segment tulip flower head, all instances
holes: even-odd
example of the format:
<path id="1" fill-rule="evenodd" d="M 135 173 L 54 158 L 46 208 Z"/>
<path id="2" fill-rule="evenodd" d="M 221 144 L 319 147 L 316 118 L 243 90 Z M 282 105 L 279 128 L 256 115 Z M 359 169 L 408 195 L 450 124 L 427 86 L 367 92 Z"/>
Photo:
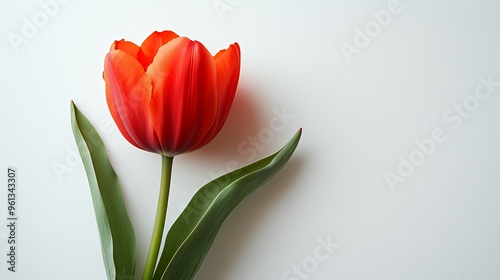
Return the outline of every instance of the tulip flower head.
<path id="1" fill-rule="evenodd" d="M 140 46 L 124 40 L 114 42 L 105 58 L 104 69 L 104 77 L 106 89 L 106 99 L 111 114 L 123 136 L 133 145 L 144 150 L 171 157 L 198 149 L 209 143 L 217 134 L 225 122 L 234 98 L 240 74 L 240 49 L 237 43 L 230 45 L 228 49 L 221 50 L 213 57 L 202 43 L 179 36 L 171 31 L 153 32 Z"/>

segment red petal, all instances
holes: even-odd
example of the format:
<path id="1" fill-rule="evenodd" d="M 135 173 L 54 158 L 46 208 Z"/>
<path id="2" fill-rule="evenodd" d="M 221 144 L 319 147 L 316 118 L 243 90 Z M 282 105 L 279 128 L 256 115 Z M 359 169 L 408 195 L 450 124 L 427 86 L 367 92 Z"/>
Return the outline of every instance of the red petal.
<path id="1" fill-rule="evenodd" d="M 145 70 L 152 62 L 160 47 L 166 44 L 179 36 L 175 33 L 171 31 L 167 31 L 159 32 L 155 31 L 143 42 L 141 46 L 142 53 L 139 58 L 139 59 L 143 65 Z"/>
<path id="2" fill-rule="evenodd" d="M 139 148 L 153 152 L 160 152 L 158 141 L 151 123 L 149 112 L 149 104 L 151 96 L 152 87 L 150 78 L 146 75 L 140 63 L 133 57 L 127 53 L 121 50 L 113 50 L 106 56 L 104 74 L 106 86 L 106 98 L 111 114 L 123 136 L 132 144 Z"/>
<path id="3" fill-rule="evenodd" d="M 206 137 L 199 145 L 200 147 L 211 141 L 218 133 L 227 119 L 235 94 L 237 88 L 240 72 L 240 49 L 238 44 L 234 43 L 226 50 L 222 50 L 217 53 L 214 58 L 215 60 L 217 75 L 217 97 L 218 107 L 216 120 L 210 132 Z"/>
<path id="4" fill-rule="evenodd" d="M 132 56 L 132 57 L 137 58 L 138 53 L 140 49 L 137 45 L 133 43 L 122 39 L 122 40 L 114 42 L 110 49 L 111 51 L 116 50 L 121 50 L 127 53 Z"/>
<path id="5" fill-rule="evenodd" d="M 164 152 L 173 155 L 192 150 L 207 134 L 215 121 L 217 108 L 216 97 L 216 67 L 212 56 L 201 43 L 183 37 L 174 39 L 159 49 L 153 62 L 146 71 L 153 81 L 153 93 L 151 105 L 151 112 L 154 126 Z"/>

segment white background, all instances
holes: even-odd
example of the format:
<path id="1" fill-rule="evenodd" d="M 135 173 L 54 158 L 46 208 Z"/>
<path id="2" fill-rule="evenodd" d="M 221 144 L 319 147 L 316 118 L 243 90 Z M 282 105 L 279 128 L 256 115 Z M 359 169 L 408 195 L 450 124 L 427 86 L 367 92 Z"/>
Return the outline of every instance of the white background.
<path id="1" fill-rule="evenodd" d="M 489 93 L 483 86 L 481 100 L 474 96 L 476 88 L 482 86 L 479 77 L 500 81 L 500 1 L 408 1 L 325 1 L 204 0 L 188 1 L 61 1 L 48 12 L 42 6 L 50 0 L 26 1 L 3 0 L 0 4 L 0 166 L 3 171 L 0 196 L 0 279 L 106 279 L 86 175 L 76 156 L 76 147 L 70 127 L 69 103 L 72 99 L 99 130 L 122 183 L 127 206 L 137 235 L 137 274 L 141 276 L 154 218 L 159 181 L 160 157 L 138 150 L 125 141 L 112 122 L 104 99 L 103 60 L 113 40 L 124 38 L 139 44 L 153 31 L 167 29 L 204 43 L 213 54 L 237 41 L 242 48 L 242 66 L 239 87 L 230 115 L 221 133 L 205 149 L 175 158 L 168 222 L 169 226 L 196 190 L 235 162 L 241 166 L 276 151 L 302 126 L 304 135 L 294 156 L 281 173 L 242 204 L 226 221 L 195 279 L 200 280 L 298 279 L 471 280 L 500 279 L 500 95 L 500 87 L 496 84 Z M 18 261 L 16 273 L 7 272 L 7 166 L 18 168 Z M 430 138 L 436 128 L 445 139 L 424 154 L 415 142 Z M 269 124 L 284 109 L 290 115 L 277 130 Z M 406 160 L 415 162 L 413 174 L 398 174 L 398 167 Z M 392 188 L 384 176 L 388 172 L 401 177 Z M 321 247 L 321 240 L 331 242 L 337 248 L 329 251 Z M 239 146 L 257 151 L 257 158 L 242 152 Z M 453 110 L 465 101 L 467 110 L 461 115 Z M 249 136 L 258 138 L 258 147 L 249 144 Z M 377 22 L 374 15 L 387 15 L 388 10 L 391 16 Z M 345 53 L 348 44 L 354 53 Z M 32 23 L 36 29 L 25 30 Z"/>

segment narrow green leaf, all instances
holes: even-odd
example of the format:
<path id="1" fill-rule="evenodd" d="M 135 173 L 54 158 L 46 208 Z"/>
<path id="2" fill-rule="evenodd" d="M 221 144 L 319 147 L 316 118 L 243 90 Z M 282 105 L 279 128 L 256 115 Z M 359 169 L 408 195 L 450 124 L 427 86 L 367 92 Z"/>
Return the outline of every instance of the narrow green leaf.
<path id="1" fill-rule="evenodd" d="M 100 237 L 102 253 L 108 280 L 133 280 L 135 267 L 135 237 L 134 230 L 126 210 L 118 177 L 110 163 L 107 154 L 104 144 L 95 129 L 89 121 L 71 101 L 71 118 L 73 133 L 82 159 L 89 183 Z"/>
<path id="2" fill-rule="evenodd" d="M 272 177 L 284 166 L 291 156 L 299 142 L 302 130 L 299 130 L 293 138 L 278 152 L 266 158 L 222 176 L 206 184 L 194 195 L 191 201 L 172 226 L 167 235 L 164 248 L 153 279 L 158 280 L 192 280 L 209 250 L 222 224 L 235 208 L 247 197 Z"/>

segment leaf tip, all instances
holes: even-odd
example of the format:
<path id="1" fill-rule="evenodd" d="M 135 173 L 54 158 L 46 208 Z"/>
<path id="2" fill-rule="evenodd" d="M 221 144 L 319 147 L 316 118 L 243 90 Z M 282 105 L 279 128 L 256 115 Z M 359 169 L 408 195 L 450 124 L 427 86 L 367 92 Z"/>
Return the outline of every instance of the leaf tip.
<path id="1" fill-rule="evenodd" d="M 300 139 L 302 134 L 302 130 L 303 130 L 301 126 L 296 133 L 295 136 L 296 138 Z"/>
<path id="2" fill-rule="evenodd" d="M 70 110 L 72 114 L 75 112 L 76 108 L 76 106 L 73 100 L 70 100 Z"/>

